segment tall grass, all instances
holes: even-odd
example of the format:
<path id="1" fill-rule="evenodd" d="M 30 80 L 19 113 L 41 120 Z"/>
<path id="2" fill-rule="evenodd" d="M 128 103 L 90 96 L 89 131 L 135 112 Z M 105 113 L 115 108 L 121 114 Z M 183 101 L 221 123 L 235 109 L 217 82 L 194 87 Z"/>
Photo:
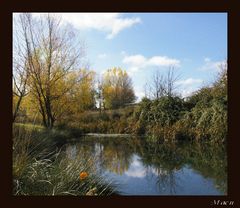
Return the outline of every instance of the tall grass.
<path id="1" fill-rule="evenodd" d="M 13 125 L 13 195 L 46 195 L 50 196 L 59 195 L 72 195 L 76 196 L 89 195 L 111 195 L 116 193 L 116 192 L 111 182 L 104 179 L 93 165 L 94 158 L 82 158 L 80 154 L 75 158 L 69 157 L 64 151 L 60 151 L 65 145 L 60 146 L 55 142 L 56 138 L 52 139 L 53 135 L 56 137 L 56 132 L 48 135 L 45 130 L 36 126 L 26 125 Z M 84 178 L 80 178 L 80 174 L 84 172 L 88 175 Z"/>
<path id="2" fill-rule="evenodd" d="M 134 107 L 128 107 L 123 108 L 119 109 L 111 110 L 106 110 L 101 112 L 97 111 L 87 111 L 80 114 L 66 125 L 67 129 L 71 128 L 75 128 L 79 129 L 83 133 L 111 133 L 109 134 L 116 133 L 114 134 L 123 133 L 132 133 L 131 124 L 130 126 L 129 121 L 134 111 Z"/>

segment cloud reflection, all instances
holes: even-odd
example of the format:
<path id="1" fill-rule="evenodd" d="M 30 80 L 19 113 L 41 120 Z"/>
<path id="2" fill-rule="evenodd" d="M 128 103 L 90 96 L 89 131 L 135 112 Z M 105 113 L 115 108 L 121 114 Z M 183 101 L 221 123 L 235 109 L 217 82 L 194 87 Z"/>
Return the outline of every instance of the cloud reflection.
<path id="1" fill-rule="evenodd" d="M 151 174 L 157 176 L 162 175 L 166 175 L 168 174 L 166 170 L 162 169 L 158 169 L 151 167 L 146 167 L 142 164 L 141 159 L 139 156 L 134 154 L 132 158 L 132 162 L 129 168 L 125 173 L 125 175 L 127 175 L 129 177 L 143 178 Z"/>

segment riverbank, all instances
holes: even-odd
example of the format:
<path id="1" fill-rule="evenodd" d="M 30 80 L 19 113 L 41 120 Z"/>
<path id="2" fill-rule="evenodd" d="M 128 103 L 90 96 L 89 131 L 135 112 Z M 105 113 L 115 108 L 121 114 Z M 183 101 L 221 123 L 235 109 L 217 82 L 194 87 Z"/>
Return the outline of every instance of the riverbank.
<path id="1" fill-rule="evenodd" d="M 89 195 L 115 195 L 118 193 L 114 188 L 114 184 L 105 180 L 105 178 L 98 173 L 96 169 L 92 167 L 91 162 L 95 159 L 92 157 L 84 157 L 85 161 L 73 160 L 66 156 L 62 149 L 71 135 L 70 131 L 57 131 L 56 129 L 48 130 L 45 129 L 40 126 L 27 124 L 14 124 L 13 127 L 13 195 L 72 195 L 76 196 Z"/>
<path id="2" fill-rule="evenodd" d="M 120 168 L 119 165 L 124 166 L 123 161 L 131 161 L 129 151 L 137 153 L 143 160 L 142 162 L 160 169 L 160 173 L 166 173 L 162 170 L 163 166 L 168 170 L 174 171 L 183 168 L 185 163 L 199 171 L 205 176 L 216 177 L 217 186 L 225 187 L 227 183 L 222 184 L 221 181 L 225 176 L 223 174 L 220 178 L 216 175 L 225 171 L 226 165 L 226 153 L 224 153 L 224 145 L 216 145 L 213 143 L 206 143 L 199 141 L 185 141 L 186 145 L 184 147 L 180 141 L 160 143 L 151 136 L 138 138 L 136 135 L 124 134 L 106 134 L 88 133 L 84 134 L 80 131 L 74 133 L 69 130 L 64 130 L 54 129 L 48 130 L 39 125 L 25 124 L 13 124 L 13 182 L 14 186 L 13 195 L 88 195 L 94 192 L 94 195 L 113 195 L 120 194 L 114 181 L 110 181 L 106 176 L 99 175 L 100 170 L 97 169 L 95 163 L 97 158 L 94 152 L 98 149 L 105 152 L 102 156 L 113 165 L 113 168 Z M 78 154 L 74 146 L 76 143 L 82 151 Z M 105 159 L 98 162 L 101 164 L 106 162 Z M 215 167 L 211 171 L 207 171 L 211 166 Z M 98 145 L 105 143 L 104 148 Z M 82 172 L 87 178 L 81 177 Z M 92 146 L 93 141 L 98 143 Z M 215 154 L 217 148 L 219 153 Z M 84 153 L 88 148 L 89 152 Z M 196 158 L 198 155 L 200 159 Z"/>

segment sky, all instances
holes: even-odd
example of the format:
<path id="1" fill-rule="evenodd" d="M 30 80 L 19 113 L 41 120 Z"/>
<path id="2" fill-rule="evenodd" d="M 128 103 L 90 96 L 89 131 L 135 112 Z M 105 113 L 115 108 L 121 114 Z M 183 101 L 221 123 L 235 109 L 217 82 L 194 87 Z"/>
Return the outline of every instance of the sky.
<path id="1" fill-rule="evenodd" d="M 132 79 L 134 89 L 139 101 L 144 95 L 144 87 L 146 83 L 150 83 L 153 74 L 157 71 L 164 73 L 168 70 L 169 66 L 173 66 L 177 75 L 181 75 L 178 81 L 178 89 L 184 98 L 196 90 L 212 82 L 219 70 L 219 64 L 223 63 L 227 58 L 227 13 L 57 13 L 61 18 L 63 23 L 70 24 L 78 37 L 86 46 L 86 58 L 90 64 L 90 68 L 99 74 L 103 74 L 106 70 L 115 67 L 120 67 L 126 70 L 129 75 Z M 33 16 L 38 17 L 40 13 L 36 14 Z"/>

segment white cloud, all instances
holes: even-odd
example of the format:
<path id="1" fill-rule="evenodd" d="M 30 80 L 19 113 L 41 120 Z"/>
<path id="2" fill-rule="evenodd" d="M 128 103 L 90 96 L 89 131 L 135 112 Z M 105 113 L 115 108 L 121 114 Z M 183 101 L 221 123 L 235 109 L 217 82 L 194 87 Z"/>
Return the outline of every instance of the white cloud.
<path id="1" fill-rule="evenodd" d="M 166 170 L 162 169 L 158 170 L 155 168 L 150 166 L 146 168 L 143 165 L 139 159 L 136 160 L 135 160 L 131 163 L 130 167 L 125 173 L 127 176 L 132 177 L 139 178 L 143 178 L 150 174 L 154 174 L 155 176 L 159 176 L 159 174 L 165 175 L 167 174 Z M 135 157 L 138 158 L 140 157 Z"/>
<path id="2" fill-rule="evenodd" d="M 129 171 L 125 172 L 126 175 L 132 177 L 142 178 L 146 176 L 146 171 L 144 170 L 137 171 L 127 170 Z"/>
<path id="3" fill-rule="evenodd" d="M 139 70 L 139 67 L 133 66 L 129 68 L 128 69 L 129 73 L 132 73 L 132 75 L 135 75 L 133 74 Z"/>
<path id="4" fill-rule="evenodd" d="M 169 65 L 178 66 L 176 67 L 180 66 L 180 61 L 176 59 L 172 59 L 167 57 L 168 56 L 155 56 L 151 58 L 150 58 L 148 62 L 149 65 L 162 66 L 171 66 Z"/>
<path id="5" fill-rule="evenodd" d="M 220 66 L 225 63 L 224 59 L 223 61 L 217 61 L 215 62 L 213 61 L 209 58 L 204 58 L 204 63 L 200 68 L 199 66 L 198 70 L 205 71 L 218 71 L 220 70 Z"/>
<path id="6" fill-rule="evenodd" d="M 107 54 L 105 53 L 101 54 L 100 53 L 97 57 L 100 59 L 105 59 L 107 56 Z"/>
<path id="7" fill-rule="evenodd" d="M 63 21 L 64 22 L 72 24 L 75 28 L 82 30 L 91 29 L 102 31 L 107 33 L 106 39 L 111 39 L 117 35 L 118 33 L 127 28 L 129 28 L 136 24 L 141 23 L 141 19 L 139 17 L 129 18 L 123 17 L 123 15 L 119 13 L 54 13 L 55 16 L 60 16 Z M 34 13 L 35 17 L 45 13 Z"/>
<path id="8" fill-rule="evenodd" d="M 183 86 L 187 86 L 197 84 L 199 84 L 203 82 L 203 80 L 201 79 L 188 78 L 188 79 L 176 81 L 178 82 L 175 83 Z"/>
<path id="9" fill-rule="evenodd" d="M 177 81 L 176 83 L 178 86 L 179 93 L 183 96 L 181 97 L 187 97 L 189 96 L 194 92 L 200 88 L 204 81 L 201 79 L 188 78 L 186 79 Z"/>
<path id="10" fill-rule="evenodd" d="M 134 177 L 142 178 L 146 176 L 146 171 L 141 162 L 140 163 L 140 158 L 138 156 L 134 156 L 133 158 L 133 162 L 132 162 L 130 167 L 129 168 L 125 173 L 127 176 Z"/>
<path id="11" fill-rule="evenodd" d="M 140 55 L 133 55 L 131 56 L 125 56 L 123 60 L 123 63 L 129 64 L 133 66 L 139 66 L 137 67 L 145 66 L 147 62 L 146 58 L 144 56 Z"/>
<path id="12" fill-rule="evenodd" d="M 137 102 L 141 101 L 141 100 L 145 95 L 145 93 L 144 92 L 139 90 L 135 90 L 135 94 L 137 98 Z"/>
<path id="13" fill-rule="evenodd" d="M 205 59 L 204 57 L 204 62 L 210 62 L 212 60 L 210 58 L 206 57 Z"/>
<path id="14" fill-rule="evenodd" d="M 189 87 L 189 88 L 181 90 L 181 94 L 183 98 L 185 98 L 192 95 L 192 93 L 196 91 L 197 90 L 191 87 Z"/>
<path id="15" fill-rule="evenodd" d="M 122 62 L 129 65 L 130 66 L 129 70 L 132 71 L 138 71 L 139 69 L 151 66 L 161 67 L 172 66 L 178 67 L 180 66 L 180 62 L 179 60 L 170 58 L 166 56 L 154 56 L 150 58 L 147 58 L 140 54 L 136 54 L 138 55 L 134 55 L 126 56 L 124 57 Z"/>

